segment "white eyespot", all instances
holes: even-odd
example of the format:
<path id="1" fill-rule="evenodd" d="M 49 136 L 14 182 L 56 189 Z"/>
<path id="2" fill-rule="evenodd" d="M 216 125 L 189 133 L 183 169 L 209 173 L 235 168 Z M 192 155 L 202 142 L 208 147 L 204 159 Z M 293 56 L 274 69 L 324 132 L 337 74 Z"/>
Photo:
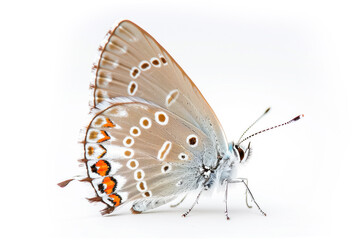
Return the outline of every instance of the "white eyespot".
<path id="1" fill-rule="evenodd" d="M 175 102 L 179 95 L 179 91 L 176 89 L 171 91 L 170 92 L 167 96 L 166 99 L 166 105 L 169 106 Z"/>
<path id="2" fill-rule="evenodd" d="M 161 161 L 163 161 L 169 153 L 172 145 L 173 144 L 169 141 L 165 141 L 158 153 L 157 159 Z"/>
<path id="3" fill-rule="evenodd" d="M 145 192 L 147 189 L 147 185 L 145 181 L 140 181 L 142 182 L 138 182 L 136 186 L 139 192 Z"/>
<path id="4" fill-rule="evenodd" d="M 161 67 L 161 62 L 158 58 L 154 57 L 150 59 L 150 61 L 153 66 L 158 68 Z"/>
<path id="5" fill-rule="evenodd" d="M 134 150 L 129 148 L 130 149 L 124 149 L 123 153 L 123 157 L 128 158 L 132 158 L 134 155 Z"/>
<path id="6" fill-rule="evenodd" d="M 128 94 L 131 96 L 135 95 L 136 92 L 138 88 L 138 84 L 134 81 L 131 81 L 128 86 Z"/>
<path id="7" fill-rule="evenodd" d="M 145 61 L 142 61 L 140 62 L 139 67 L 142 71 L 146 71 L 150 69 L 151 67 L 150 63 L 149 62 L 144 60 Z"/>
<path id="8" fill-rule="evenodd" d="M 140 170 L 136 170 L 134 173 L 134 179 L 137 180 L 143 180 L 144 176 L 145 176 L 145 174 L 143 170 L 139 169 Z"/>
<path id="9" fill-rule="evenodd" d="M 136 137 L 139 136 L 140 136 L 141 132 L 139 128 L 134 126 L 135 127 L 131 127 L 130 132 L 131 135 Z"/>
<path id="10" fill-rule="evenodd" d="M 180 153 L 178 156 L 179 160 L 184 160 L 184 161 L 188 160 L 188 155 L 184 153 Z"/>
<path id="11" fill-rule="evenodd" d="M 169 119 L 168 115 L 165 112 L 159 111 L 155 113 L 155 119 L 158 124 L 162 125 L 166 125 L 168 123 Z"/>
<path id="12" fill-rule="evenodd" d="M 170 171 L 171 169 L 171 165 L 170 164 L 166 164 L 162 166 L 161 169 L 162 173 L 166 173 Z"/>
<path id="13" fill-rule="evenodd" d="M 198 144 L 198 137 L 196 135 L 192 134 L 188 136 L 186 140 L 186 141 L 190 147 L 196 147 Z"/>
<path id="14" fill-rule="evenodd" d="M 123 142 L 124 146 L 129 147 L 131 147 L 134 143 L 135 142 L 133 138 L 129 136 L 128 136 L 124 138 Z"/>
<path id="15" fill-rule="evenodd" d="M 136 159 L 132 159 L 128 161 L 126 165 L 129 169 L 133 170 L 137 168 L 139 165 L 138 161 Z"/>
<path id="16" fill-rule="evenodd" d="M 145 192 L 141 195 L 144 197 L 151 197 L 152 196 L 152 192 L 150 190 Z"/>
<path id="17" fill-rule="evenodd" d="M 146 117 L 142 117 L 140 120 L 140 122 L 139 122 L 141 127 L 145 129 L 149 129 L 151 127 L 152 123 L 150 119 Z"/>
<path id="18" fill-rule="evenodd" d="M 130 76 L 134 79 L 135 79 L 139 76 L 141 72 L 137 67 L 133 67 L 130 71 Z"/>

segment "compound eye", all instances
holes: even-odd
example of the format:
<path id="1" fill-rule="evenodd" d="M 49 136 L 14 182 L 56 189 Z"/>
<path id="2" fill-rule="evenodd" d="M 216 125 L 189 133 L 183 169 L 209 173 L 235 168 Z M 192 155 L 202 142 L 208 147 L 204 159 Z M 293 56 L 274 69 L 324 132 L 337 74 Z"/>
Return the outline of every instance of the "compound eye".
<path id="1" fill-rule="evenodd" d="M 243 150 L 240 146 L 236 146 L 237 149 L 239 153 L 240 158 L 240 162 L 242 162 L 242 160 L 243 160 L 245 156 L 245 152 Z"/>

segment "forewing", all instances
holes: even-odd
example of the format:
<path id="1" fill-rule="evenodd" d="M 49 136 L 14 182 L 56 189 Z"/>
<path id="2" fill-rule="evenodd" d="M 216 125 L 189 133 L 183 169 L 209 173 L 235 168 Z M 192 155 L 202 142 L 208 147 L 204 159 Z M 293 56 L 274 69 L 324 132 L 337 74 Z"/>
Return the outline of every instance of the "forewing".
<path id="1" fill-rule="evenodd" d="M 205 157 L 216 155 L 216 150 L 210 147 L 210 139 L 201 131 L 188 122 L 165 109 L 150 103 L 140 102 L 125 102 L 112 104 L 96 114 L 90 123 L 86 131 L 84 147 L 84 154 L 88 175 L 87 179 L 94 187 L 97 197 L 90 199 L 94 201 L 102 201 L 109 206 L 103 213 L 109 213 L 116 207 L 126 202 L 146 198 L 157 198 L 175 196 L 184 192 L 197 189 L 200 176 L 199 170 Z"/>
<path id="2" fill-rule="evenodd" d="M 160 44 L 145 31 L 130 21 L 121 21 L 113 30 L 109 31 L 108 35 L 104 43 L 100 48 L 100 60 L 94 65 L 95 73 L 95 82 L 93 86 L 93 104 L 95 108 L 100 103 L 110 101 L 114 98 L 121 96 L 133 96 L 141 98 L 154 103 L 159 106 L 168 110 L 201 130 L 212 139 L 211 146 L 217 149 L 220 154 L 224 154 L 227 150 L 227 141 L 220 124 L 211 108 L 195 85 L 175 61 Z"/>

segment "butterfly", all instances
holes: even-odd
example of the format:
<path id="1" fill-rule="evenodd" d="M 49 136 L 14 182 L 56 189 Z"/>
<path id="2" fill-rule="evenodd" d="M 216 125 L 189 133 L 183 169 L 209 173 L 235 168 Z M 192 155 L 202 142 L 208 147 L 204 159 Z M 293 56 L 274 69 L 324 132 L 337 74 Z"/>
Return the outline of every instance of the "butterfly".
<path id="1" fill-rule="evenodd" d="M 196 204 L 202 192 L 221 186 L 225 186 L 225 215 L 228 220 L 227 201 L 228 184 L 233 183 L 244 183 L 247 192 L 262 214 L 266 215 L 256 202 L 247 184 L 247 179 L 234 177 L 240 163 L 246 161 L 251 151 L 250 142 L 246 147 L 239 144 L 251 137 L 229 144 L 220 123 L 215 114 L 198 89 L 182 69 L 162 46 L 145 31 L 130 21 L 126 20 L 119 23 L 107 33 L 104 43 L 99 47 L 100 57 L 93 67 L 95 78 L 92 84 L 91 114 L 92 119 L 86 128 L 83 142 L 84 156 L 80 161 L 86 166 L 87 175 L 67 180 L 58 184 L 63 187 L 74 179 L 90 183 L 95 192 L 95 197 L 89 198 L 89 202 L 102 202 L 107 206 L 100 213 L 109 214 L 126 203 L 132 203 L 131 209 L 132 213 L 140 213 L 163 205 L 183 196 L 178 206 L 190 192 L 198 192 L 195 202 L 183 216 L 187 215 Z M 298 120 L 299 116 L 284 124 Z"/>

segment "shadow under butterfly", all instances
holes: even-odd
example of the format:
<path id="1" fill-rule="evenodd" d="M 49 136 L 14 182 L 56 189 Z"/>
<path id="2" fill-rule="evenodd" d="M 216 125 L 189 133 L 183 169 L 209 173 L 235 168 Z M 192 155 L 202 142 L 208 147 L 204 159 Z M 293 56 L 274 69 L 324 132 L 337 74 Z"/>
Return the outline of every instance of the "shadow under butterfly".
<path id="1" fill-rule="evenodd" d="M 72 179 L 90 183 L 95 191 L 96 197 L 89 198 L 89 202 L 102 202 L 108 206 L 100 212 L 109 215 L 117 207 L 132 201 L 131 213 L 140 213 L 161 206 L 178 198 L 182 199 L 171 207 L 177 207 L 185 198 L 189 192 L 197 191 L 198 195 L 192 206 L 182 216 L 187 216 L 197 202 L 202 192 L 221 186 L 225 186 L 225 215 L 228 220 L 227 202 L 228 184 L 233 183 L 243 183 L 246 188 L 246 203 L 248 207 L 247 196 L 249 195 L 262 214 L 266 215 L 256 202 L 248 186 L 247 179 L 234 177 L 239 164 L 246 161 L 251 149 L 250 142 L 245 146 L 240 144 L 257 134 L 300 119 L 303 115 L 298 116 L 287 122 L 242 138 L 247 131 L 263 116 L 271 109 L 268 109 L 246 130 L 237 143 L 228 143 L 222 127 L 215 114 L 195 85 L 177 63 L 157 41 L 137 25 L 125 19 L 108 32 L 104 42 L 99 48 L 100 56 L 93 68 L 95 72 L 95 80 L 91 85 L 92 92 L 91 109 L 92 120 L 86 128 L 83 142 L 84 158 L 80 160 L 86 165 L 87 176 L 78 176 L 57 184 L 64 188 Z"/>

